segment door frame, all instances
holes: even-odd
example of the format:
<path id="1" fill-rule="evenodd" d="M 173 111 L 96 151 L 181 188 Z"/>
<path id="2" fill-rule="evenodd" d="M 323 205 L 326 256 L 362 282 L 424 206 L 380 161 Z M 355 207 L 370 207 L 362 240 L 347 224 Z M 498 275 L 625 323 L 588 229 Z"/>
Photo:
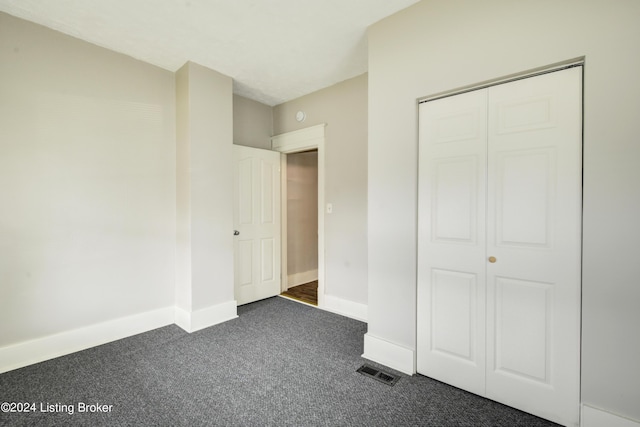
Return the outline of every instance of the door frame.
<path id="1" fill-rule="evenodd" d="M 532 69 L 527 71 L 493 79 L 478 83 L 452 89 L 416 99 L 416 112 L 420 103 L 431 101 L 442 98 L 459 95 L 464 93 L 502 84 L 533 77 L 540 75 L 562 70 L 567 68 L 580 67 L 585 65 L 585 57 L 580 57 Z"/>
<path id="2" fill-rule="evenodd" d="M 286 155 L 317 149 L 318 177 L 318 290 L 318 308 L 324 308 L 325 260 L 325 232 L 324 228 L 325 222 L 324 212 L 325 206 L 325 131 L 326 123 L 321 124 L 298 130 L 277 135 L 271 138 L 272 150 L 281 152 L 281 264 L 281 290 L 285 292 L 288 288 L 287 263 L 287 173 L 286 167 L 287 163 Z"/>

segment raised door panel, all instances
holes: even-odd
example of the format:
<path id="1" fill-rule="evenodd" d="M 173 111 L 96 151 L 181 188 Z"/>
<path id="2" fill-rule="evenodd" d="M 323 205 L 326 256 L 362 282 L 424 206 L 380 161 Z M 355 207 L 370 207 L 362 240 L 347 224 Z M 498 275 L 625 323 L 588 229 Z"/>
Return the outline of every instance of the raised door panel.
<path id="1" fill-rule="evenodd" d="M 553 343 L 552 338 L 552 332 L 554 325 L 552 313 L 553 293 L 553 284 L 502 277 L 497 277 L 495 283 L 495 328 L 492 332 L 495 336 L 494 361 L 495 371 L 505 375 L 538 382 L 545 384 L 550 384 L 550 360 Z"/>
<path id="2" fill-rule="evenodd" d="M 477 233 L 478 205 L 477 201 L 478 175 L 478 164 L 479 160 L 476 155 L 459 157 L 434 159 L 432 181 L 433 188 L 432 193 L 432 219 L 431 230 L 434 242 L 443 242 L 477 244 Z"/>
<path id="3" fill-rule="evenodd" d="M 242 287 L 252 285 L 254 280 L 253 277 L 253 266 L 254 262 L 253 249 L 253 240 L 247 239 L 237 239 L 237 255 L 236 270 L 235 272 L 237 284 Z"/>
<path id="4" fill-rule="evenodd" d="M 432 294 L 431 299 L 431 351 L 440 354 L 444 357 L 457 359 L 467 363 L 475 363 L 476 333 L 475 323 L 477 300 L 477 276 L 473 274 L 451 271 L 433 269 L 431 281 Z"/>
<path id="5" fill-rule="evenodd" d="M 495 183 L 495 205 L 496 245 L 503 247 L 551 248 L 554 235 L 556 163 L 555 147 L 548 148 L 501 151 L 495 153 L 495 175 L 493 179 Z"/>
<path id="6" fill-rule="evenodd" d="M 253 162 L 251 158 L 244 158 L 238 160 L 236 172 L 236 195 L 237 199 L 236 204 L 238 220 L 238 224 L 254 224 L 253 214 L 254 209 L 253 204 L 254 197 L 253 190 Z"/>
<path id="7" fill-rule="evenodd" d="M 279 182 L 274 182 L 274 177 L 280 176 L 273 171 L 279 167 L 279 165 L 272 162 L 261 159 L 260 162 L 260 174 L 261 172 L 260 190 L 261 224 L 273 224 L 276 219 L 274 214 L 275 212 L 276 206 L 274 206 L 274 191 L 276 191 L 280 183 Z"/>
<path id="8" fill-rule="evenodd" d="M 261 275 L 260 275 L 262 283 L 267 283 L 273 281 L 275 278 L 274 272 L 275 274 L 275 239 L 271 238 L 267 238 L 261 240 L 261 251 L 260 255 L 261 263 L 260 267 Z"/>
<path id="9" fill-rule="evenodd" d="M 271 288 L 276 279 L 275 273 L 278 269 L 275 264 L 277 259 L 276 252 L 277 241 L 272 234 L 277 219 L 275 213 L 276 209 L 274 192 L 280 189 L 279 175 L 277 171 L 279 168 L 279 156 L 277 156 L 277 163 L 274 163 L 275 159 L 259 159 L 259 166 L 261 178 L 258 184 L 260 189 L 259 193 L 260 213 L 260 238 L 259 267 L 261 283 L 262 287 Z"/>

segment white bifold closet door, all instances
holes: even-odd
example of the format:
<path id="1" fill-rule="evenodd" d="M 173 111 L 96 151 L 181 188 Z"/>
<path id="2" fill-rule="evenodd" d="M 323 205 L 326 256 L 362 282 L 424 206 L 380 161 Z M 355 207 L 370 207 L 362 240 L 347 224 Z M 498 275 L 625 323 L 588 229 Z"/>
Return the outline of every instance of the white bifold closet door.
<path id="1" fill-rule="evenodd" d="M 582 152 L 582 67 L 575 67 L 420 104 L 420 118 L 417 367 L 419 373 L 565 425 L 579 425 Z"/>

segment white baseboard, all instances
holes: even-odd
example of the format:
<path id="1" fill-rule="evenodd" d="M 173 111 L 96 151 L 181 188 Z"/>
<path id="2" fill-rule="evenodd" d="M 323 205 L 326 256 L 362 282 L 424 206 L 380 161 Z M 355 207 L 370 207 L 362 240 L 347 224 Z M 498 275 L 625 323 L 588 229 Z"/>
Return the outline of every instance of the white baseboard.
<path id="1" fill-rule="evenodd" d="M 318 270 L 316 269 L 314 270 L 310 270 L 305 272 L 295 273 L 287 276 L 287 284 L 288 288 L 289 288 L 314 281 L 318 280 Z"/>
<path id="2" fill-rule="evenodd" d="M 116 319 L 85 327 L 19 343 L 0 348 L 0 373 L 16 369 L 93 347 L 172 324 L 174 323 L 174 306 Z"/>
<path id="3" fill-rule="evenodd" d="M 333 296 L 325 294 L 322 300 L 322 304 L 319 308 L 338 314 L 352 318 L 363 322 L 367 322 L 368 307 L 366 304 L 358 303 Z"/>
<path id="4" fill-rule="evenodd" d="M 636 421 L 616 415 L 606 411 L 602 410 L 583 404 L 581 408 L 582 410 L 580 427 L 640 427 L 640 421 Z"/>
<path id="5" fill-rule="evenodd" d="M 189 312 L 179 307 L 175 307 L 175 324 L 187 332 L 191 333 L 232 319 L 237 318 L 237 302 L 234 300 L 228 302 Z"/>
<path id="6" fill-rule="evenodd" d="M 364 335 L 364 352 L 363 357 L 409 375 L 415 374 L 415 351 L 379 338 L 368 333 Z"/>
<path id="7" fill-rule="evenodd" d="M 230 301 L 225 303 L 190 312 L 181 309 L 173 306 L 124 317 L 44 337 L 15 344 L 0 348 L 0 373 L 9 371 L 114 341 L 162 327 L 170 325 L 174 323 L 189 333 L 230 320 L 237 317 L 237 301 Z"/>

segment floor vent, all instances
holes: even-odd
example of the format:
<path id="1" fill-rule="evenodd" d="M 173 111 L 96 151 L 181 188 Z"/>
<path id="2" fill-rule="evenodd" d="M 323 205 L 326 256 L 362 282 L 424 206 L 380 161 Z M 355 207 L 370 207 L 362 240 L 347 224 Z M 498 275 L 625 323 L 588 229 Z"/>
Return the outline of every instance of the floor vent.
<path id="1" fill-rule="evenodd" d="M 392 386 L 399 380 L 399 377 L 379 370 L 369 365 L 366 364 L 357 369 L 357 373 L 358 372 L 368 377 L 370 377 L 383 383 Z"/>

